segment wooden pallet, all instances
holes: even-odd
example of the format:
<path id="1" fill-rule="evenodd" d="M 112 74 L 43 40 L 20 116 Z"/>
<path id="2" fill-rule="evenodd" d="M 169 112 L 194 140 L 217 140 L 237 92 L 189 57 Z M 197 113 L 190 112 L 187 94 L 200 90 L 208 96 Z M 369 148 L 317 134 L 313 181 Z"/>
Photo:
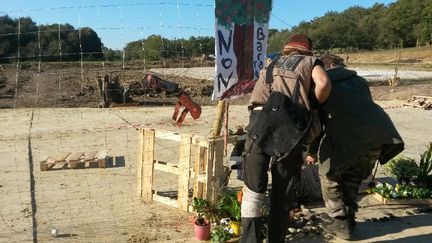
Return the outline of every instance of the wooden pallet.
<path id="1" fill-rule="evenodd" d="M 96 151 L 78 152 L 72 153 L 70 152 L 60 153 L 53 156 L 49 156 L 46 160 L 40 162 L 40 170 L 43 171 L 53 170 L 70 169 L 98 168 L 106 168 L 107 150 L 103 150 L 101 151 Z"/>
<path id="2" fill-rule="evenodd" d="M 375 193 L 374 192 L 373 197 L 376 199 L 382 204 L 389 205 L 432 205 L 432 199 L 391 199 L 385 198 L 379 194 Z"/>
<path id="3" fill-rule="evenodd" d="M 422 96 L 414 95 L 405 103 L 403 105 L 404 107 L 417 108 L 428 110 L 432 109 L 432 96 Z"/>
<path id="4" fill-rule="evenodd" d="M 222 184 L 221 182 L 225 177 L 223 162 L 224 157 L 224 140 L 222 136 L 211 138 L 206 138 L 191 134 L 165 131 L 148 128 L 141 128 L 139 132 L 138 160 L 137 169 L 137 196 L 144 199 L 156 201 L 188 212 L 192 211 L 190 203 L 193 197 L 205 198 L 212 201 L 217 200 Z M 178 180 L 176 194 L 177 192 L 177 199 L 165 196 L 156 192 L 153 179 L 154 171 L 162 171 L 177 176 Z M 174 141 L 178 143 L 178 163 L 172 163 L 161 161 L 156 157 L 155 148 L 155 138 L 162 140 Z M 235 142 L 236 137 L 229 137 L 227 142 L 231 143 Z"/>

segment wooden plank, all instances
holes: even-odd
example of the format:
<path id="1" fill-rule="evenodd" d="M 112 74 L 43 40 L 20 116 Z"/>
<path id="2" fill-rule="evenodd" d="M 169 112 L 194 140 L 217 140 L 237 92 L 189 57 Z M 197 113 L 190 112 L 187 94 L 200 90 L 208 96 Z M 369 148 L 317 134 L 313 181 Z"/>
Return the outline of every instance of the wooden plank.
<path id="1" fill-rule="evenodd" d="M 152 190 L 153 184 L 154 161 L 154 156 L 155 134 L 155 130 L 151 129 L 146 129 L 148 130 L 144 130 L 144 145 L 143 156 L 142 189 L 142 197 L 146 199 L 152 200 L 153 196 Z"/>
<path id="2" fill-rule="evenodd" d="M 214 175 L 213 179 L 214 181 L 213 183 L 212 200 L 217 200 L 217 198 L 221 189 L 223 181 L 222 182 L 223 178 L 222 179 L 224 168 L 223 164 L 224 150 L 224 140 L 217 140 L 215 141 L 214 164 Z"/>
<path id="3" fill-rule="evenodd" d="M 67 162 L 63 161 L 64 162 L 59 162 L 55 163 L 55 164 L 52 168 L 52 170 L 58 170 L 67 168 L 68 164 Z"/>
<path id="4" fill-rule="evenodd" d="M 211 141 L 225 140 L 223 136 L 218 136 L 216 137 L 210 137 L 208 142 L 203 138 L 199 141 L 199 145 L 205 147 L 209 147 L 210 140 Z M 235 144 L 237 140 L 237 135 L 232 135 L 234 136 L 228 136 L 227 144 Z M 199 136 L 198 138 L 200 138 Z"/>
<path id="5" fill-rule="evenodd" d="M 414 98 L 430 99 L 432 100 L 432 96 L 426 96 L 416 95 L 411 96 Z"/>
<path id="6" fill-rule="evenodd" d="M 376 199 L 382 204 L 389 205 L 432 205 L 432 199 L 391 199 L 385 198 L 379 194 L 375 193 L 374 192 L 373 197 Z"/>
<path id="7" fill-rule="evenodd" d="M 106 150 L 101 150 L 103 151 L 99 151 L 95 156 L 98 162 L 99 169 L 100 168 L 106 168 L 106 161 L 108 153 L 108 151 Z"/>
<path id="8" fill-rule="evenodd" d="M 205 166 L 207 155 L 207 148 L 199 146 L 198 145 L 195 152 L 197 157 L 195 161 L 194 168 L 194 185 L 193 196 L 203 198 L 204 187 L 205 181 L 202 180 L 203 176 L 204 173 L 205 175 Z"/>
<path id="9" fill-rule="evenodd" d="M 46 162 L 55 163 L 55 159 L 53 157 L 49 156 L 45 161 Z"/>
<path id="10" fill-rule="evenodd" d="M 70 169 L 81 169 L 85 168 L 85 162 L 83 161 L 69 161 L 68 164 Z"/>
<path id="11" fill-rule="evenodd" d="M 40 171 L 48 171 L 48 163 L 45 161 L 41 161 L 40 164 Z"/>
<path id="12" fill-rule="evenodd" d="M 67 157 L 67 161 L 76 161 L 80 160 L 80 159 L 83 154 L 83 152 L 76 152 L 71 155 Z"/>
<path id="13" fill-rule="evenodd" d="M 179 151 L 179 173 L 178 180 L 178 201 L 177 199 L 179 209 L 186 211 L 188 211 L 189 193 L 190 168 L 191 166 L 191 147 L 192 137 L 187 135 L 182 135 Z"/>
<path id="14" fill-rule="evenodd" d="M 161 171 L 178 175 L 180 174 L 178 166 L 174 164 L 170 163 L 165 163 L 161 161 L 155 161 L 154 164 L 154 170 L 158 170 Z"/>
<path id="15" fill-rule="evenodd" d="M 49 157 L 46 161 L 41 161 L 40 164 L 40 171 L 47 171 L 51 169 L 55 164 L 55 162 L 50 162 L 50 160 L 48 160 L 53 158 Z"/>
<path id="16" fill-rule="evenodd" d="M 96 158 L 96 154 L 99 152 L 94 150 L 92 151 L 88 151 L 84 153 L 84 158 L 85 156 L 84 160 L 87 161 L 95 160 Z"/>
<path id="17" fill-rule="evenodd" d="M 108 151 L 106 150 L 101 150 L 103 151 L 99 151 L 95 157 L 97 158 L 97 160 L 107 159 L 106 158 L 108 154 Z"/>
<path id="18" fill-rule="evenodd" d="M 60 162 L 65 160 L 71 153 L 69 152 L 63 152 L 65 153 L 60 153 L 54 156 L 53 158 L 55 162 Z"/>
<path id="19" fill-rule="evenodd" d="M 155 137 L 157 138 L 169 140 L 174 141 L 180 142 L 181 140 L 181 134 L 177 132 L 171 132 L 159 130 L 155 131 Z"/>
<path id="20" fill-rule="evenodd" d="M 153 194 L 153 201 L 156 201 L 172 207 L 178 208 L 178 204 L 176 200 L 174 199 L 170 199 L 172 198 L 165 197 L 155 194 Z"/>
<path id="21" fill-rule="evenodd" d="M 137 161 L 137 179 L 136 183 L 137 187 L 137 195 L 140 199 L 142 197 L 142 193 L 143 167 L 143 161 L 144 141 L 144 131 L 143 129 L 139 129 L 138 138 L 138 142 Z"/>
<path id="22" fill-rule="evenodd" d="M 215 142 L 214 140 L 210 140 L 208 144 L 207 153 L 206 159 L 207 163 L 205 166 L 205 175 L 206 177 L 203 192 L 203 196 L 205 199 L 210 200 L 211 198 L 212 189 L 213 181 L 213 177 L 214 157 Z"/>
<path id="23" fill-rule="evenodd" d="M 156 130 L 155 133 L 155 137 L 161 139 L 169 140 L 172 141 L 181 142 L 181 139 L 182 135 L 189 136 L 190 136 L 195 140 L 199 141 L 199 145 L 202 146 L 207 147 L 208 145 L 208 141 L 202 136 L 185 133 L 181 133 L 161 130 Z"/>
<path id="24" fill-rule="evenodd" d="M 199 192 L 199 183 L 198 179 L 200 172 L 201 174 L 200 167 L 200 153 L 199 155 L 200 150 L 199 143 L 194 143 L 190 146 L 192 146 L 192 152 L 191 150 L 192 155 L 193 171 L 193 197 L 202 197 L 202 192 L 203 191 Z"/>
<path id="25" fill-rule="evenodd" d="M 94 161 L 87 161 L 86 163 L 86 167 L 91 168 L 104 168 L 106 167 L 101 167 L 100 164 L 100 162 L 96 160 L 92 160 Z"/>

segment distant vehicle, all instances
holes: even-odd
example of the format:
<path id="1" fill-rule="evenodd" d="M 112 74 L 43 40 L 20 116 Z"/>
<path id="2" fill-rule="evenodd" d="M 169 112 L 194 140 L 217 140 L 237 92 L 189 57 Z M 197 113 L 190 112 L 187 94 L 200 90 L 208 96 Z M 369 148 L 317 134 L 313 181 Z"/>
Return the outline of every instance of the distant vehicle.
<path id="1" fill-rule="evenodd" d="M 271 54 L 267 54 L 267 58 L 273 60 L 279 56 L 281 54 L 279 53 L 269 53 Z"/>

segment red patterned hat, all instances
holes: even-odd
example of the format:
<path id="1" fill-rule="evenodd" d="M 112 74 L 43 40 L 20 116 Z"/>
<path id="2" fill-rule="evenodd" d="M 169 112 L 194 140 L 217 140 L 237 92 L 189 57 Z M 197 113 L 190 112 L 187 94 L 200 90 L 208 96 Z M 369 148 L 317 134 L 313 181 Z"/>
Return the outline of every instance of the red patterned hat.
<path id="1" fill-rule="evenodd" d="M 312 52 L 312 42 L 310 38 L 303 34 L 296 34 L 292 36 L 291 35 L 290 41 L 286 43 L 285 48 L 289 48 L 298 49 L 300 50 Z"/>

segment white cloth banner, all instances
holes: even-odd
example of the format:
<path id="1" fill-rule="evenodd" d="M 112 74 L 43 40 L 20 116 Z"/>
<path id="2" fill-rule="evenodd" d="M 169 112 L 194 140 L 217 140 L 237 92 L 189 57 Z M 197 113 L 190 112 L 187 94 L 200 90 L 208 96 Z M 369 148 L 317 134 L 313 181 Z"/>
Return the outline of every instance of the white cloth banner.
<path id="1" fill-rule="evenodd" d="M 268 24 L 272 1 L 270 0 L 251 0 L 247 1 L 237 0 L 216 0 L 215 17 L 216 15 L 215 33 L 216 71 L 212 100 L 231 99 L 251 92 L 259 75 L 259 71 L 264 67 L 266 56 L 268 36 Z"/>

